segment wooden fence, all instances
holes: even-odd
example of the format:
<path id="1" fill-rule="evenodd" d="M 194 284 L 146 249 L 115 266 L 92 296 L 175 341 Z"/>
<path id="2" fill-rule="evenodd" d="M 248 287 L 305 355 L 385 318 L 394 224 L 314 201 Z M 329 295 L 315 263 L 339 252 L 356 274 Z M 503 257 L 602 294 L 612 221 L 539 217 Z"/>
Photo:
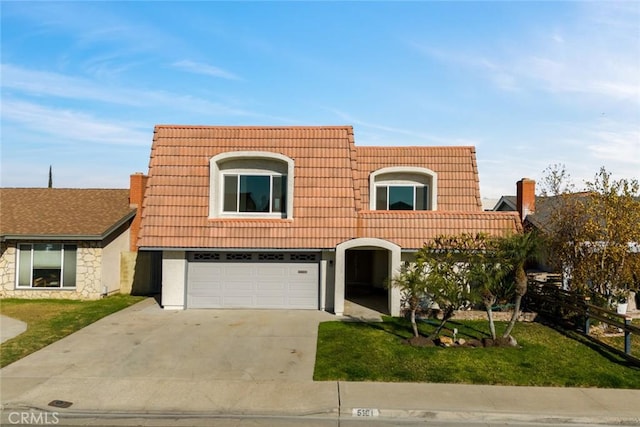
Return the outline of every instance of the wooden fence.
<path id="1" fill-rule="evenodd" d="M 625 314 L 621 314 L 590 303 L 589 298 L 561 289 L 560 283 L 553 281 L 544 283 L 530 279 L 526 300 L 527 308 L 562 325 L 582 334 L 591 340 L 623 356 L 635 364 L 640 364 L 640 358 L 632 356 L 632 333 L 640 338 L 640 328 L 631 324 L 632 318 Z M 624 351 L 612 346 L 590 333 L 593 319 L 616 328 L 624 334 Z"/>

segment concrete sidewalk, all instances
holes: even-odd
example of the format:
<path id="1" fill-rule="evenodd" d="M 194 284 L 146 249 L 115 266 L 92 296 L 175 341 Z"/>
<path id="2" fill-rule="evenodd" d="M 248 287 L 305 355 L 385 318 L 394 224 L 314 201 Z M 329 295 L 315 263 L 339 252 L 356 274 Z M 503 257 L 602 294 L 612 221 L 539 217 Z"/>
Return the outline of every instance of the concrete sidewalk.
<path id="1" fill-rule="evenodd" d="M 236 416 L 287 416 L 332 419 L 356 418 L 355 414 L 387 419 L 491 422 L 568 423 L 612 425 L 640 425 L 640 390 L 482 386 L 449 384 L 335 382 L 313 382 L 312 378 L 318 322 L 335 318 L 325 313 L 202 311 L 165 312 L 148 300 L 99 321 L 19 361 L 0 370 L 0 388 L 2 404 L 2 423 L 7 423 L 9 414 L 22 411 L 43 411 L 56 413 L 65 420 L 106 417 L 125 417 L 141 419 L 166 416 L 176 419 L 203 418 L 225 415 Z M 55 400 L 71 402 L 71 407 L 61 409 L 48 405 Z"/>
<path id="2" fill-rule="evenodd" d="M 4 315 L 0 315 L 0 343 L 3 343 L 25 332 L 27 328 L 27 324 L 24 322 Z"/>
<path id="3" fill-rule="evenodd" d="M 286 416 L 336 418 L 354 418 L 358 409 L 366 409 L 362 414 L 389 419 L 407 418 L 440 421 L 510 422 L 610 425 L 640 425 L 640 390 L 630 390 L 483 386 L 444 384 L 334 382 L 226 381 L 203 381 L 185 380 L 77 378 L 65 379 L 31 379 L 28 389 L 17 399 L 3 403 L 3 417 L 12 412 L 28 410 L 56 412 L 63 418 L 113 416 L 139 418 L 169 416 L 176 418 L 231 416 Z M 69 409 L 58 409 L 47 404 L 56 399 L 73 402 Z M 18 385 L 11 380 L 7 386 Z"/>

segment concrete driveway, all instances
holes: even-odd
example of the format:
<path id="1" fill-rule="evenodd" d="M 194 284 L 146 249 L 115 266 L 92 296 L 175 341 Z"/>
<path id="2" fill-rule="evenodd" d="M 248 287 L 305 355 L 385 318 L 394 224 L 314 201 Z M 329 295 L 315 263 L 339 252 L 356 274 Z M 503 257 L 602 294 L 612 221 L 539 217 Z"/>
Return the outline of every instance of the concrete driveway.
<path id="1" fill-rule="evenodd" d="M 198 400 L 203 402 L 203 408 L 215 407 L 228 410 L 256 384 L 262 384 L 261 393 L 274 394 L 283 383 L 299 383 L 312 388 L 318 323 L 336 318 L 327 313 L 317 311 L 271 310 L 203 310 L 163 311 L 153 299 L 149 299 L 101 320 L 39 351 L 0 370 L 2 403 L 5 407 L 26 406 L 44 407 L 54 399 L 72 401 L 76 409 L 97 410 L 147 410 L 161 403 L 164 409 L 186 409 L 181 403 L 191 398 L 188 408 L 193 409 L 194 392 Z M 331 408 L 335 405 L 333 392 L 327 395 Z"/>

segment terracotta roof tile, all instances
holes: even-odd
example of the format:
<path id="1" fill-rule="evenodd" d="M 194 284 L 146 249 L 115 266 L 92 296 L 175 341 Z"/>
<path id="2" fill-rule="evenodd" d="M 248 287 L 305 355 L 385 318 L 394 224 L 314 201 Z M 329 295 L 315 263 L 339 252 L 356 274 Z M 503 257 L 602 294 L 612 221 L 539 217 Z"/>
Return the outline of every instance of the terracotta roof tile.
<path id="1" fill-rule="evenodd" d="M 164 125 L 155 127 L 139 243 L 140 247 L 205 248 L 332 248 L 342 241 L 358 237 L 378 237 L 399 242 L 405 248 L 448 230 L 479 230 L 500 233 L 507 229 L 516 230 L 519 223 L 509 216 L 490 217 L 481 211 L 477 170 L 474 147 L 356 147 L 351 126 L 301 127 L 233 127 Z M 209 219 L 209 159 L 223 152 L 253 150 L 280 153 L 295 160 L 294 219 Z M 395 165 L 428 167 L 438 173 L 438 212 L 369 212 L 368 177 L 376 169 Z"/>
<path id="2" fill-rule="evenodd" d="M 405 248 L 417 249 L 422 246 L 424 242 L 443 234 L 450 235 L 459 234 L 463 232 L 472 233 L 485 232 L 489 234 L 499 236 L 521 230 L 521 223 L 518 215 L 512 212 L 474 212 L 456 211 L 452 212 L 430 211 L 415 212 L 387 211 L 363 211 L 358 214 L 362 217 L 361 237 L 374 237 L 389 240 Z"/>
<path id="3" fill-rule="evenodd" d="M 128 189 L 69 189 L 47 188 L 0 188 L 0 236 L 83 236 L 96 238 L 101 236 L 127 217 L 131 217 L 136 210 L 130 207 Z"/>
<path id="4" fill-rule="evenodd" d="M 438 174 L 438 210 L 457 210 L 482 211 L 482 207 L 479 192 L 479 181 L 474 147 L 457 146 L 448 146 L 446 147 L 357 147 L 358 153 L 359 187 L 362 194 L 368 194 L 369 182 L 369 175 L 376 170 L 386 167 L 395 166 L 412 166 L 425 167 L 432 170 Z M 369 198 L 362 198 L 361 209 L 369 209 Z"/>

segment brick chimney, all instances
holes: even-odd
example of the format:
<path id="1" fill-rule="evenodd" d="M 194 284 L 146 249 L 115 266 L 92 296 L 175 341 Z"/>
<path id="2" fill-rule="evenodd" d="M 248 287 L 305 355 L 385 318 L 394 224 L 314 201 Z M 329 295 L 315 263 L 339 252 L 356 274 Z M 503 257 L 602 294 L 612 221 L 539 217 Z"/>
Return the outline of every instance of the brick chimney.
<path id="1" fill-rule="evenodd" d="M 137 209 L 136 215 L 131 225 L 130 234 L 130 249 L 133 253 L 137 251 L 137 241 L 140 229 L 140 226 L 142 218 L 142 208 L 145 190 L 148 179 L 148 176 L 141 173 L 135 173 L 130 176 L 130 193 L 129 197 L 130 207 Z"/>
<path id="2" fill-rule="evenodd" d="M 523 178 L 517 182 L 517 196 L 516 205 L 522 221 L 530 214 L 535 213 L 535 181 L 528 178 Z"/>

